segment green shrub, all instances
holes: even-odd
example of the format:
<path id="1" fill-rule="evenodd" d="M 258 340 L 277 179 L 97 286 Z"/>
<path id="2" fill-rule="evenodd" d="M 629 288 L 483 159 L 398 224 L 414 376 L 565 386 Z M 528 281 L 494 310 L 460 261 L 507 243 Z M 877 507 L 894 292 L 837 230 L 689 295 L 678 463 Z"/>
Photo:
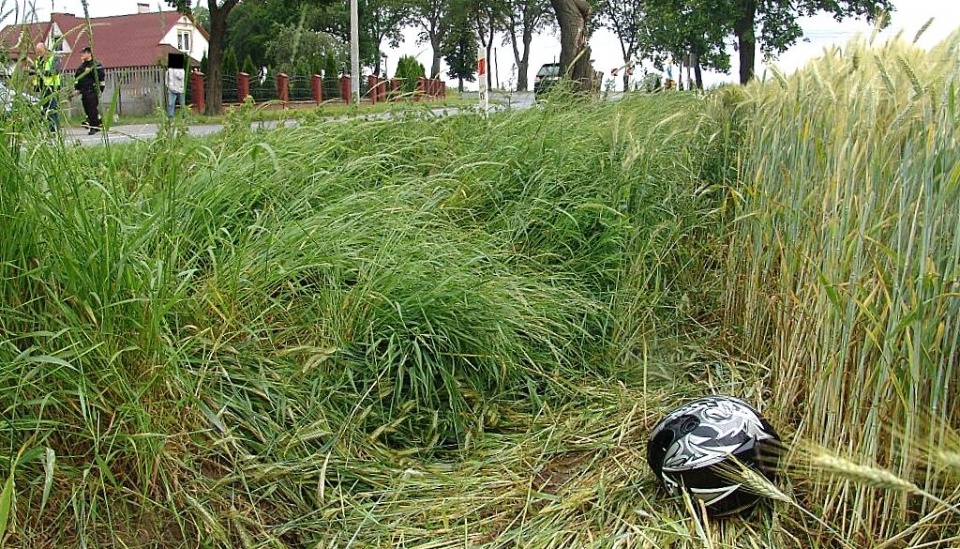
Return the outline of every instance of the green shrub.
<path id="1" fill-rule="evenodd" d="M 400 56 L 395 74 L 395 78 L 400 78 L 403 82 L 402 87 L 403 93 L 410 94 L 414 92 L 419 78 L 425 76 L 425 68 L 412 56 Z"/>

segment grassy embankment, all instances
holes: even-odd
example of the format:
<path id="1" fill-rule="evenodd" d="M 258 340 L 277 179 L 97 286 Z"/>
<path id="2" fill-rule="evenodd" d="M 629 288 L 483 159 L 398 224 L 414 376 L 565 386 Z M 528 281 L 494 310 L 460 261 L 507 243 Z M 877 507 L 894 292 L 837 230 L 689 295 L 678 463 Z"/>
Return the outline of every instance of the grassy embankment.
<path id="1" fill-rule="evenodd" d="M 0 521 L 10 546 L 399 547 L 761 547 L 914 546 L 956 535 L 959 438 L 956 434 L 958 218 L 956 49 L 924 55 L 899 45 L 875 52 L 852 48 L 793 77 L 697 98 L 681 94 L 637 97 L 617 104 L 555 104 L 525 112 L 406 121 L 311 121 L 295 129 L 249 132 L 249 115 L 236 112 L 221 135 L 204 140 L 169 132 L 148 143 L 96 148 L 53 148 L 27 134 L 14 133 L 0 150 L 0 405 L 4 411 Z M 748 520 L 706 524 L 657 489 L 643 460 L 647 431 L 664 412 L 707 391 L 736 394 L 761 407 L 794 447 L 778 486 L 752 485 L 780 501 Z"/>

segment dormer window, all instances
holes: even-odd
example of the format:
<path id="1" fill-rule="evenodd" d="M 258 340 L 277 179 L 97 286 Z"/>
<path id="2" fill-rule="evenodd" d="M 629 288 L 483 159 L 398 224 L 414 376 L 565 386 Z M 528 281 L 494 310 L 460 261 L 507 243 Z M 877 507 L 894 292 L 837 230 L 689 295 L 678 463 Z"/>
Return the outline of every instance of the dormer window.
<path id="1" fill-rule="evenodd" d="M 191 37 L 192 33 L 188 30 L 179 30 L 177 36 L 178 49 L 184 52 L 189 52 L 191 48 Z"/>

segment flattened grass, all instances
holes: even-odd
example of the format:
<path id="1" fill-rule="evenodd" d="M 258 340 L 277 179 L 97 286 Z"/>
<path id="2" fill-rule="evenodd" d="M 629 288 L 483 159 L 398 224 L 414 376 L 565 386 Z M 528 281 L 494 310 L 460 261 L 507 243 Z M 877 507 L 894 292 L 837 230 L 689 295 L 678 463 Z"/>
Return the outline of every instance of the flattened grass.
<path id="1" fill-rule="evenodd" d="M 0 351 L 9 365 L 1 399 L 11 419 L 3 429 L 12 447 L 27 443 L 49 459 L 20 460 L 12 541 L 22 544 L 169 545 L 195 540 L 214 545 L 421 544 L 439 535 L 459 544 L 462 534 L 494 544 L 531 537 L 523 522 L 502 521 L 531 505 L 529 472 L 513 472 L 513 488 L 501 483 L 505 467 L 476 467 L 542 429 L 574 401 L 592 418 L 597 401 L 577 395 L 605 380 L 642 377 L 644 345 L 654 331 L 682 319 L 683 267 L 696 262 L 701 252 L 686 245 L 708 232 L 713 200 L 701 192 L 712 176 L 690 138 L 695 116 L 662 122 L 654 114 L 667 109 L 683 114 L 697 102 L 689 97 L 667 96 L 613 106 L 563 104 L 483 119 L 472 115 L 399 121 L 335 121 L 250 133 L 242 114 L 214 139 L 197 140 L 171 129 L 149 143 L 91 149 L 49 147 L 22 133 L 5 153 L 25 155 L 6 167 L 4 230 L 26 238 L 3 240 L 4 304 Z M 579 474 L 580 458 L 556 466 L 560 476 Z M 450 499 L 422 503 L 420 495 L 447 491 Z M 531 457 L 511 457 L 509 468 L 522 467 Z M 503 494 L 488 504 L 476 503 L 497 490 Z M 42 526 L 52 520 L 65 525 L 54 531 Z"/>
<path id="2" fill-rule="evenodd" d="M 936 547 L 954 544 L 958 525 L 956 381 L 956 119 L 955 48 L 952 41 L 929 55 L 901 45 L 873 51 L 853 46 L 794 76 L 702 97 L 683 94 L 639 95 L 616 104 L 554 102 L 523 112 L 395 120 L 308 121 L 296 128 L 250 132 L 250 112 L 233 113 L 221 135 L 200 140 L 168 127 L 156 140 L 127 146 L 64 149 L 12 125 L 0 161 L 0 405 L 3 409 L 0 509 L 9 506 L 6 543 L 18 546 L 159 547 Z M 706 522 L 691 500 L 666 498 L 643 462 L 647 432 L 664 412 L 702 393 L 732 393 L 760 406 L 792 444 L 776 487 L 744 481 L 775 500 L 746 521 Z"/>

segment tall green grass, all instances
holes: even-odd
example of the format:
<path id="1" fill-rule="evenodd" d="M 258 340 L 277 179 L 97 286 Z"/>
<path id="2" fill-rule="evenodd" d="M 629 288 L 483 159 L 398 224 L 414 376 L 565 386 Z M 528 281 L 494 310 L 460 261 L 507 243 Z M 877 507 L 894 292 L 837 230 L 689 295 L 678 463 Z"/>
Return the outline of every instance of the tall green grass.
<path id="1" fill-rule="evenodd" d="M 960 215 L 957 89 L 960 43 L 955 35 L 928 53 L 902 40 L 872 47 L 861 41 L 830 52 L 789 79 L 778 75 L 744 89 L 736 114 L 742 121 L 737 210 L 726 267 L 724 323 L 749 355 L 770 365 L 771 400 L 777 423 L 795 425 L 797 437 L 864 464 L 878 464 L 947 500 L 956 501 L 956 484 L 941 481 L 942 461 L 923 449 L 939 448 L 949 427 L 958 425 L 958 268 L 960 264 Z M 927 499 L 881 490 L 843 475 L 824 477 L 819 468 L 809 469 L 815 485 L 803 496 L 806 506 L 835 525 L 840 537 L 855 546 L 873 546 L 888 538 L 892 547 L 943 539 L 948 546 L 960 516 Z"/>
<path id="2" fill-rule="evenodd" d="M 200 141 L 171 125 L 155 139 L 128 146 L 66 147 L 29 132 L 16 133 L 3 152 L 0 357 L 5 363 L 0 391 L 9 461 L 3 477 L 16 478 L 8 538 L 13 545 L 163 546 L 242 546 L 389 545 L 404 521 L 413 533 L 418 520 L 477 522 L 477 540 L 493 534 L 486 510 L 468 507 L 377 518 L 385 497 L 404 501 L 427 493 L 403 480 L 420 468 L 452 473 L 441 491 L 489 490 L 486 477 L 462 484 L 496 433 L 510 434 L 517 445 L 553 410 L 581 401 L 582 388 L 643 375 L 646 345 L 656 331 L 675 332 L 687 309 L 703 250 L 692 245 L 712 235 L 713 184 L 722 180 L 701 150 L 714 146 L 696 132 L 695 99 L 672 95 L 613 106 L 562 104 L 484 119 L 473 115 L 396 121 L 317 121 L 292 129 L 250 132 L 249 112 L 236 112 L 221 135 Z M 429 529 L 407 535 L 425 541 L 440 532 Z"/>
<path id="3" fill-rule="evenodd" d="M 442 117 L 406 112 L 392 120 L 309 120 L 296 127 L 250 132 L 253 111 L 238 109 L 215 137 L 196 139 L 178 125 L 165 126 L 156 138 L 128 145 L 64 146 L 29 124 L 29 109 L 4 122 L 0 160 L 0 442 L 0 533 L 15 547 L 950 547 L 958 525 L 957 306 L 957 52 L 955 39 L 929 54 L 900 43 L 870 49 L 860 43 L 830 54 L 798 74 L 707 95 L 636 95 L 616 104 L 571 102 L 561 97 L 524 112 Z M 659 491 L 643 460 L 647 432 L 667 410 L 703 393 L 729 393 L 758 404 L 792 445 L 777 487 L 748 475 L 741 480 L 772 502 L 747 520 L 703 521 L 695 504 Z"/>

